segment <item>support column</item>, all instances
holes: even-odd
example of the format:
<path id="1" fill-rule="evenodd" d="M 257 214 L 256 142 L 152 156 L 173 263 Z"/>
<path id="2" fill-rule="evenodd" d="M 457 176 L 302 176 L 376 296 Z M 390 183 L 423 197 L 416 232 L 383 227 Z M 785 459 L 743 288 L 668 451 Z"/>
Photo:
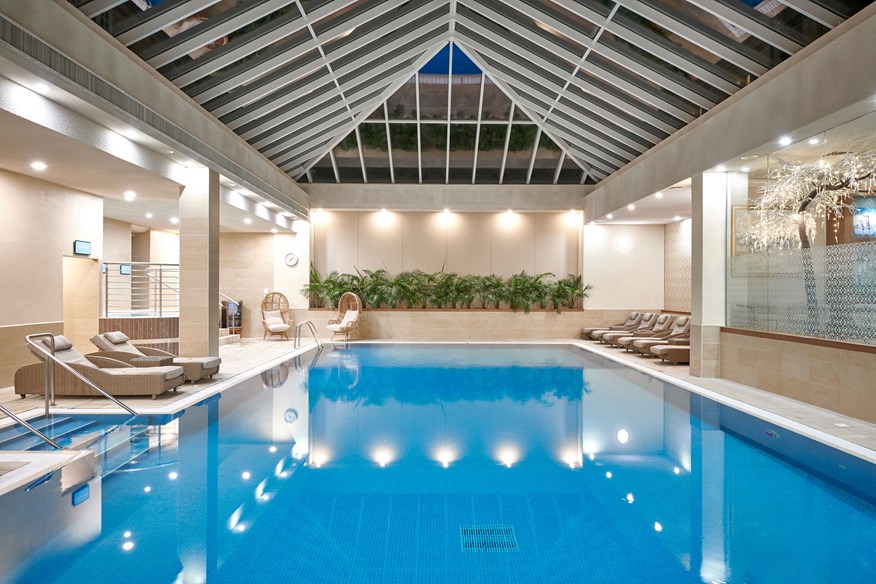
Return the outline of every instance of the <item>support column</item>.
<path id="1" fill-rule="evenodd" d="M 180 321 L 179 326 L 180 356 L 218 356 L 219 326 L 219 174 L 206 168 L 192 168 L 187 171 L 186 185 L 179 199 L 180 257 Z"/>
<path id="2" fill-rule="evenodd" d="M 692 309 L 690 371 L 691 375 L 701 377 L 717 377 L 720 373 L 720 328 L 725 322 L 725 285 L 728 173 L 705 173 L 692 177 L 691 192 L 692 201 L 691 294 L 691 305 Z"/>

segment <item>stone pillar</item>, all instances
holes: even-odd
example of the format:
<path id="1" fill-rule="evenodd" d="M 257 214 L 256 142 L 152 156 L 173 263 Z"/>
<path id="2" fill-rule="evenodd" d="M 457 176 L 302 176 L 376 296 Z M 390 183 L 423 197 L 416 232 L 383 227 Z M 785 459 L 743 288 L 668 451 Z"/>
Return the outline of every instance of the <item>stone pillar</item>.
<path id="1" fill-rule="evenodd" d="M 717 377 L 720 373 L 720 328 L 725 322 L 725 282 L 728 185 L 728 173 L 705 173 L 692 177 L 691 192 L 692 201 L 691 250 L 691 306 L 692 310 L 690 371 L 691 375 L 701 377 Z"/>
<path id="2" fill-rule="evenodd" d="M 179 199 L 180 257 L 180 323 L 179 328 L 180 356 L 218 356 L 219 318 L 219 174 L 205 168 L 192 168 L 187 171 L 186 185 Z"/>

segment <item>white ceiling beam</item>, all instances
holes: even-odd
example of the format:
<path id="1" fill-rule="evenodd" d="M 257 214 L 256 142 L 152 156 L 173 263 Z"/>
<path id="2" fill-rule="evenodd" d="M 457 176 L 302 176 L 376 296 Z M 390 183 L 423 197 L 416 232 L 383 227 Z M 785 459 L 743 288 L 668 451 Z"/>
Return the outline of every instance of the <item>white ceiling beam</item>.
<path id="1" fill-rule="evenodd" d="M 143 59 L 153 67 L 158 68 L 170 63 L 227 35 L 294 2 L 294 0 L 269 0 L 262 2 L 242 3 L 170 38 L 144 50 L 140 55 Z"/>
<path id="2" fill-rule="evenodd" d="M 744 6 L 732 7 L 716 0 L 687 0 L 687 2 L 729 23 L 743 31 L 784 52 L 791 55 L 802 49 L 804 45 L 794 38 L 795 34 L 787 26 L 783 32 L 763 21 L 769 17 Z"/>
<path id="3" fill-rule="evenodd" d="M 654 2 L 643 2 L 639 0 L 616 0 L 618 4 L 671 32 L 754 75 L 761 76 L 767 72 L 768 67 L 738 51 L 732 49 L 718 38 L 718 33 L 711 33 L 675 18 L 660 10 Z"/>
<path id="4" fill-rule="evenodd" d="M 838 15 L 822 6 L 818 3 L 810 0 L 778 0 L 783 4 L 790 7 L 800 13 L 828 28 L 834 28 L 843 22 L 842 16 Z"/>
<path id="5" fill-rule="evenodd" d="M 118 41 L 128 46 L 205 9 L 219 2 L 221 0 L 187 0 L 173 4 L 169 0 L 167 5 L 158 5 L 121 23 L 118 29 L 124 31 L 115 36 Z"/>
<path id="6" fill-rule="evenodd" d="M 84 4 L 79 7 L 79 10 L 83 12 L 88 18 L 92 19 L 128 1 L 129 0 L 92 0 Z"/>

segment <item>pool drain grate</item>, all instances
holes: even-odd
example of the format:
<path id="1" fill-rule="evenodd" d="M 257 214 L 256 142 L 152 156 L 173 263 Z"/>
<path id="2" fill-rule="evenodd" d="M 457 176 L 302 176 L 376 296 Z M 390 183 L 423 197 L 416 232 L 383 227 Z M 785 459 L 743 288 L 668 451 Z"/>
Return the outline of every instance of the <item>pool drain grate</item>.
<path id="1" fill-rule="evenodd" d="M 511 552 L 519 550 L 513 526 L 503 525 L 460 525 L 461 548 L 463 552 Z"/>

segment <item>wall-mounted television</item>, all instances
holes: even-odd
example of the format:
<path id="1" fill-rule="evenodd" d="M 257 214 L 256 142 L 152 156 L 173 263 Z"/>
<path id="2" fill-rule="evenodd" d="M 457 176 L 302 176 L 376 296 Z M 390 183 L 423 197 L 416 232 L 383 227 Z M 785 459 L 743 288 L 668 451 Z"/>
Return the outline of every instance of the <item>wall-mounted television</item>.
<path id="1" fill-rule="evenodd" d="M 131 275 L 132 271 L 132 266 L 129 264 L 120 264 L 120 274 L 123 275 Z"/>
<path id="2" fill-rule="evenodd" d="M 78 255 L 82 255 L 87 256 L 91 254 L 91 242 L 87 241 L 79 240 L 74 240 L 73 254 Z"/>

